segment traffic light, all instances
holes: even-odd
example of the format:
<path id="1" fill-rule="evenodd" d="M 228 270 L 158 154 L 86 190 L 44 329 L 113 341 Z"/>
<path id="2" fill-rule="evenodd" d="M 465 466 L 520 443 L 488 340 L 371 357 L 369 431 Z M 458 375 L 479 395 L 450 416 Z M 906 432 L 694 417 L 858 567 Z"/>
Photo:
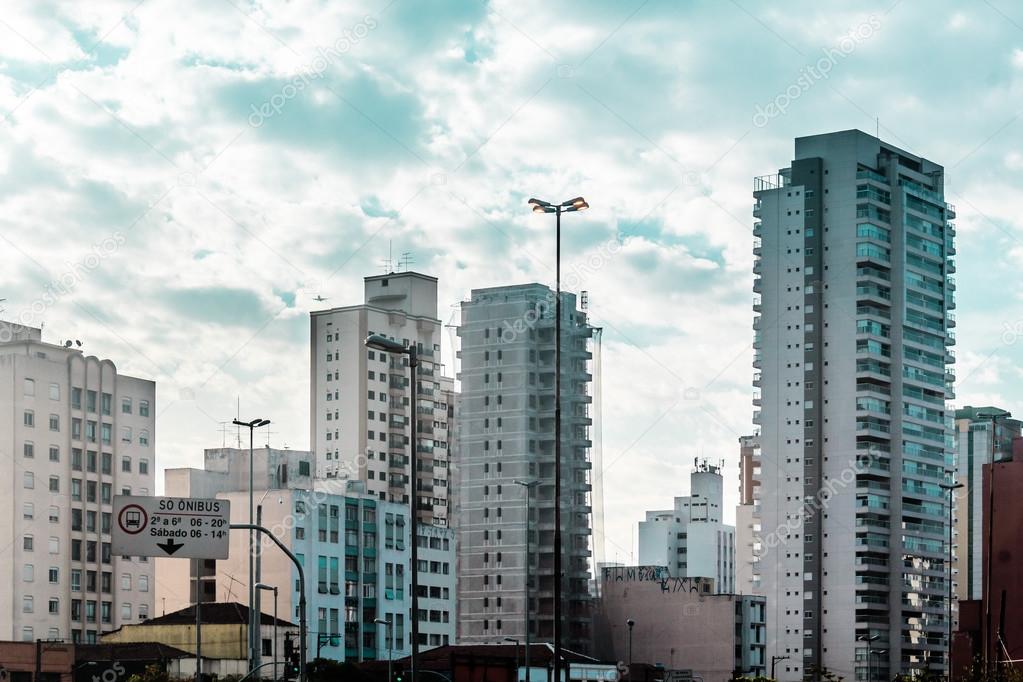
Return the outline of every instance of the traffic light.
<path id="1" fill-rule="evenodd" d="M 293 679 L 297 679 L 300 675 L 300 654 L 290 633 L 286 633 L 284 643 L 284 657 L 285 661 L 284 674 L 284 679 L 288 680 Z"/>

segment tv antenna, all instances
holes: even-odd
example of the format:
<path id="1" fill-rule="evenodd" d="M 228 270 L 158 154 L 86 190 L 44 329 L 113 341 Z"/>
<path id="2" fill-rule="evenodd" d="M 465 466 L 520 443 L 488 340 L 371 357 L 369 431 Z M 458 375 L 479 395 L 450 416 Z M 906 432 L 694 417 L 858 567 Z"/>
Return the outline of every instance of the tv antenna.
<path id="1" fill-rule="evenodd" d="M 414 263 L 414 258 L 411 251 L 407 251 L 403 252 L 399 265 L 399 271 L 403 270 L 407 272 L 410 264 Z"/>

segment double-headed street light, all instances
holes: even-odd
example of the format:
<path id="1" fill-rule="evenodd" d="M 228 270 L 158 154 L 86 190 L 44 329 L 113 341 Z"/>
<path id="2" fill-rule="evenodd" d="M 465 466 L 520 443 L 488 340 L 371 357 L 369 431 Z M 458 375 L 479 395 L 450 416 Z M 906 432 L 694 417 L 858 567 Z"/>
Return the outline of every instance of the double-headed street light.
<path id="1" fill-rule="evenodd" d="M 417 682 L 419 650 L 418 591 L 418 500 L 417 413 L 417 377 L 418 355 L 417 346 L 414 340 L 407 348 L 401 343 L 378 334 L 373 334 L 366 338 L 364 343 L 366 347 L 387 353 L 407 355 L 409 360 L 410 382 L 410 472 L 409 497 L 411 565 L 410 569 L 411 589 L 411 639 L 410 678 L 411 682 Z"/>
<path id="2" fill-rule="evenodd" d="M 561 319 L 561 288 L 560 283 L 561 261 L 561 230 L 560 223 L 562 213 L 584 210 L 590 207 L 583 197 L 577 197 L 558 204 L 554 204 L 540 199 L 532 198 L 527 202 L 535 213 L 552 213 L 556 215 L 556 286 L 555 309 L 555 422 L 554 503 L 555 507 L 554 532 L 554 608 L 553 677 L 555 681 L 560 681 L 562 612 L 562 568 L 561 507 Z"/>
<path id="3" fill-rule="evenodd" d="M 249 640 L 249 653 L 250 669 L 254 670 L 259 664 L 259 618 L 256 614 L 257 591 L 255 586 L 254 561 L 256 549 L 255 531 L 250 527 L 249 534 L 249 569 L 248 592 L 249 622 L 248 626 Z M 257 418 L 247 422 L 236 419 L 232 421 L 234 425 L 248 428 L 250 432 L 249 465 L 249 525 L 255 528 L 256 522 L 255 516 L 254 489 L 254 430 L 270 424 L 270 419 Z M 197 588 L 197 604 L 199 599 L 198 586 Z"/>
<path id="4" fill-rule="evenodd" d="M 875 641 L 880 638 L 880 635 L 872 635 L 868 636 L 861 636 L 856 639 L 867 643 L 867 657 L 868 671 L 867 682 L 873 682 L 872 655 L 876 652 L 871 648 L 871 644 Z"/>

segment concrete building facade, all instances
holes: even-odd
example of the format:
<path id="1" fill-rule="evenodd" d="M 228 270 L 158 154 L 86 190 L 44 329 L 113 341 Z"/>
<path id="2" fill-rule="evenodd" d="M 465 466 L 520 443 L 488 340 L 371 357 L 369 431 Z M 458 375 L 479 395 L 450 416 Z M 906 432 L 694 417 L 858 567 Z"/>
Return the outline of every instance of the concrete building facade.
<path id="1" fill-rule="evenodd" d="M 735 538 L 735 592 L 739 594 L 752 594 L 760 588 L 759 568 L 760 538 L 760 527 L 757 518 L 759 511 L 759 486 L 756 480 L 759 474 L 757 467 L 759 460 L 759 441 L 757 435 L 740 437 L 739 482 L 739 503 L 736 507 Z"/>
<path id="2" fill-rule="evenodd" d="M 0 323 L 0 454 L 8 487 L 0 533 L 0 546 L 10 547 L 9 560 L 0 564 L 0 583 L 8 587 L 0 592 L 0 640 L 66 639 L 77 642 L 97 642 L 101 633 L 149 617 L 154 607 L 154 566 L 147 558 L 112 556 L 110 535 L 114 494 L 150 495 L 155 487 L 155 382 L 119 374 L 113 361 L 86 354 L 73 344 L 44 343 L 40 329 Z"/>
<path id="3" fill-rule="evenodd" d="M 674 509 L 646 512 L 646 519 L 638 524 L 639 563 L 643 565 L 666 566 L 672 576 L 712 578 L 718 592 L 730 594 L 735 591 L 735 527 L 722 523 L 723 507 L 723 479 L 720 472 L 720 467 L 698 459 L 691 474 L 690 495 L 674 498 Z"/>
<path id="4" fill-rule="evenodd" d="M 382 501 L 409 502 L 409 458 L 410 418 L 418 419 L 419 480 L 417 490 L 421 522 L 447 526 L 449 493 L 448 406 L 442 391 L 441 323 L 437 316 L 437 279 L 412 271 L 365 277 L 365 303 L 311 312 L 311 446 L 317 457 L 317 469 L 324 478 L 341 477 L 364 481 L 367 491 Z M 415 410 L 410 404 L 408 358 L 365 348 L 364 341 L 372 333 L 418 347 L 419 361 Z"/>
<path id="5" fill-rule="evenodd" d="M 527 559 L 530 567 L 530 624 L 534 641 L 552 640 L 554 625 L 554 580 L 562 579 L 563 646 L 584 652 L 590 644 L 590 580 L 591 534 L 589 434 L 590 381 L 588 340 L 593 330 L 572 294 L 562 293 L 562 576 L 554 575 L 554 430 L 555 305 L 553 291 L 540 283 L 472 290 L 470 299 L 461 304 L 459 433 L 458 504 L 459 642 L 468 644 L 501 641 L 505 636 L 524 640 L 526 629 Z M 537 482 L 530 492 L 530 518 L 526 516 L 526 489 L 515 481 Z M 527 532 L 531 551 L 526 557 Z"/>
<path id="6" fill-rule="evenodd" d="M 595 617 L 596 645 L 604 659 L 628 662 L 630 631 L 628 620 L 634 621 L 631 634 L 631 657 L 634 664 L 663 665 L 667 671 L 687 671 L 707 682 L 724 682 L 733 678 L 733 673 L 751 676 L 766 675 L 765 648 L 766 635 L 764 598 L 760 596 L 724 594 L 715 587 L 711 579 L 696 577 L 674 577 L 662 566 L 605 568 L 601 577 L 601 598 Z"/>
<path id="7" fill-rule="evenodd" d="M 988 502 L 983 496 L 982 486 L 984 466 L 992 462 L 992 456 L 998 461 L 1011 458 L 1013 439 L 1020 437 L 1023 424 L 1018 420 L 1007 418 L 1008 412 L 998 407 L 975 407 L 967 406 L 955 411 L 957 454 L 956 482 L 963 484 L 963 488 L 955 491 L 956 532 L 958 549 L 954 562 L 955 576 L 955 591 L 958 600 L 975 600 L 983 598 L 983 577 L 984 571 L 982 555 L 984 518 Z M 992 440 L 993 425 L 996 435 Z"/>
<path id="8" fill-rule="evenodd" d="M 859 131 L 852 130 L 796 139 L 792 166 L 755 180 L 754 422 L 760 425 L 760 521 L 765 544 L 760 561 L 761 590 L 767 597 L 769 634 L 767 655 L 790 655 L 777 672 L 786 681 L 819 676 L 823 670 L 847 677 L 867 678 L 867 646 L 860 638 L 877 636 L 872 648 L 887 651 L 873 666 L 875 676 L 889 680 L 894 674 L 946 669 L 947 513 L 943 471 L 954 466 L 951 415 L 945 412 L 954 379 L 948 347 L 954 343 L 954 208 L 943 200 L 943 167 Z"/>

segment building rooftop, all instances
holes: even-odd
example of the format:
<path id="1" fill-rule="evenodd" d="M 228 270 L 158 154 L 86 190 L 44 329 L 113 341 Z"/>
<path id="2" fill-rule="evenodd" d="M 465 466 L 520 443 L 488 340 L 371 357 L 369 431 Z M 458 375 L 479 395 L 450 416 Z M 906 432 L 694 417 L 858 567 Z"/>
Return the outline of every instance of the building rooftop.
<path id="1" fill-rule="evenodd" d="M 147 661 L 186 658 L 194 658 L 193 654 L 159 642 L 126 642 L 122 643 L 79 644 L 75 645 L 75 657 L 76 663 L 82 663 L 94 661 Z"/>
<path id="2" fill-rule="evenodd" d="M 204 624 L 235 624 L 248 625 L 249 611 L 248 606 L 235 602 L 211 602 L 201 604 L 201 617 Z M 195 623 L 195 605 L 183 609 L 144 621 L 138 625 L 176 625 L 181 624 L 190 625 Z M 271 615 L 263 613 L 261 617 L 261 625 L 274 625 L 274 619 Z M 299 627 L 293 623 L 278 618 L 277 625 L 283 627 Z"/>

